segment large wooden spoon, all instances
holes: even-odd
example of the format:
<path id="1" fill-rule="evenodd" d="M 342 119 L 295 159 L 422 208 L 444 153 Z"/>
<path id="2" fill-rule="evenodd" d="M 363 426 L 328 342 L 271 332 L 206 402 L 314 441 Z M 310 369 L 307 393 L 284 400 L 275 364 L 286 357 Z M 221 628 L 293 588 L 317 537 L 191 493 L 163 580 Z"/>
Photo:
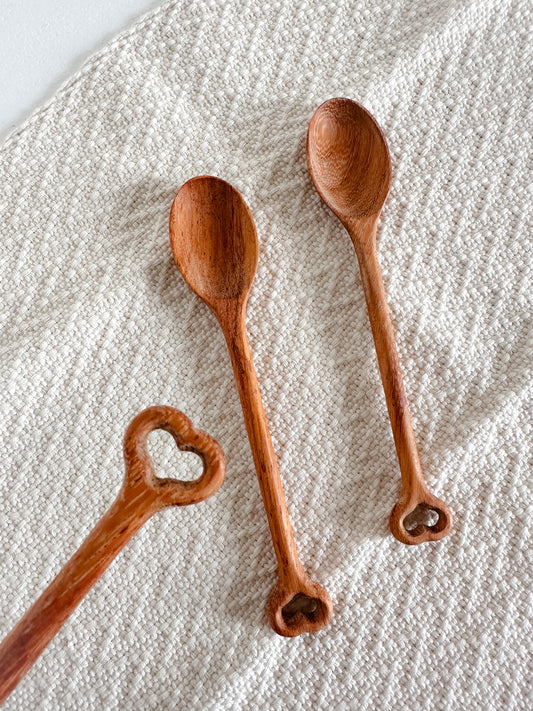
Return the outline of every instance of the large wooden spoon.
<path id="1" fill-rule="evenodd" d="M 331 618 L 332 604 L 327 591 L 308 577 L 300 563 L 286 505 L 277 463 L 264 411 L 245 326 L 246 307 L 251 286 L 255 276 L 258 258 L 258 242 L 253 218 L 242 196 L 228 183 L 215 177 L 201 176 L 189 180 L 178 192 L 170 213 L 170 240 L 175 260 L 185 280 L 196 294 L 212 309 L 224 333 L 237 383 L 246 425 L 278 564 L 278 581 L 269 598 L 267 612 L 272 627 L 280 635 L 293 637 L 304 632 L 314 632 L 327 625 Z"/>
<path id="2" fill-rule="evenodd" d="M 391 162 L 385 138 L 374 118 L 360 105 L 350 99 L 336 98 L 324 103 L 317 109 L 310 122 L 307 137 L 307 157 L 309 170 L 316 189 L 323 200 L 341 221 L 351 237 L 358 259 L 378 361 L 402 477 L 402 486 L 399 499 L 390 516 L 390 529 L 395 537 L 407 545 L 442 539 L 452 528 L 452 515 L 448 507 L 430 492 L 424 480 L 409 413 L 386 295 L 377 256 L 376 237 L 378 220 L 389 189 L 391 177 Z"/>

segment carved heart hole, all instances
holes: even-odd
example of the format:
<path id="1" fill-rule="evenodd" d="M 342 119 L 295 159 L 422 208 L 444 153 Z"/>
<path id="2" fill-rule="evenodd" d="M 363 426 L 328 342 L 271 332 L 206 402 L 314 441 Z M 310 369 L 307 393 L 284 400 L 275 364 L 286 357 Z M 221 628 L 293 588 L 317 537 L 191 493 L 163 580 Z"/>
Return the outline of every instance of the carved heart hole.
<path id="1" fill-rule="evenodd" d="M 169 478 L 185 481 L 192 481 L 198 479 L 203 473 L 204 465 L 199 455 L 193 452 L 179 450 L 173 437 L 168 431 L 157 429 L 150 433 L 147 443 L 149 453 L 154 466 L 155 475 L 160 479 Z"/>
<path id="2" fill-rule="evenodd" d="M 426 504 L 419 504 L 411 513 L 406 516 L 403 523 L 405 529 L 410 533 L 415 535 L 425 529 L 431 529 L 435 527 L 439 520 L 439 512 Z"/>
<path id="3" fill-rule="evenodd" d="M 289 624 L 298 613 L 303 614 L 306 618 L 312 622 L 317 622 L 321 617 L 323 613 L 321 601 L 315 598 L 310 597 L 302 593 L 297 593 L 282 609 L 282 614 L 286 623 Z"/>

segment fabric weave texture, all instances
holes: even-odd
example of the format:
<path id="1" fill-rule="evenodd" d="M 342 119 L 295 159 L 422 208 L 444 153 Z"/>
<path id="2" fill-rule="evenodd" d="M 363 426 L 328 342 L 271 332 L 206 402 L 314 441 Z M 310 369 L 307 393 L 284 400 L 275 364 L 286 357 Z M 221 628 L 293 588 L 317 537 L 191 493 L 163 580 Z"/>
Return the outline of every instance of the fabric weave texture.
<path id="1" fill-rule="evenodd" d="M 60 569 L 114 500 L 123 478 L 122 437 L 129 422 L 142 408 L 159 403 L 177 407 L 220 442 L 229 459 L 226 480 L 216 496 L 197 506 L 163 511 L 146 524 L 97 583 L 5 704 L 5 709 L 192 709 L 523 710 L 533 708 L 531 519 L 532 513 L 532 287 L 531 201 L 532 41 L 531 7 L 527 0 L 403 0 L 316 2 L 309 0 L 181 0 L 165 3 L 101 51 L 0 147 L 1 400 L 0 405 L 0 634 L 3 638 Z M 269 629 L 263 607 L 277 576 L 275 559 L 224 338 L 212 314 L 185 284 L 171 257 L 167 222 L 173 198 L 184 181 L 198 174 L 216 174 L 239 188 L 255 216 L 261 252 L 246 323 L 301 559 L 308 572 L 328 589 L 336 608 L 331 626 L 315 635 L 284 640 Z M 381 218 L 378 247 L 421 459 L 430 488 L 454 510 L 455 528 L 447 540 L 417 547 L 403 546 L 388 533 L 388 516 L 399 492 L 399 472 L 354 250 L 341 225 L 321 202 L 306 171 L 306 128 L 316 106 L 333 96 L 350 96 L 372 111 L 389 139 L 394 181 Z M 153 433 L 151 449 L 159 476 L 197 476 L 200 461 L 176 451 L 168 435 Z"/>

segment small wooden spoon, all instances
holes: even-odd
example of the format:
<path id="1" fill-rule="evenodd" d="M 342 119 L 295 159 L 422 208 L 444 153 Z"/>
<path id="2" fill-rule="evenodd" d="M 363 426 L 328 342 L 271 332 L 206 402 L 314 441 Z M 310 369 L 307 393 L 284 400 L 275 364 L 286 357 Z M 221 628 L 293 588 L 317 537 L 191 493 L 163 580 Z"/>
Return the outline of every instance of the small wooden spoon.
<path id="1" fill-rule="evenodd" d="M 332 604 L 327 592 L 307 576 L 299 560 L 287 509 L 279 472 L 263 407 L 246 332 L 245 319 L 246 307 L 251 286 L 255 276 L 258 257 L 258 242 L 253 218 L 242 196 L 228 183 L 215 177 L 201 176 L 189 180 L 178 192 L 170 213 L 170 240 L 175 260 L 185 280 L 196 294 L 212 309 L 224 333 L 238 387 L 246 425 L 278 564 L 278 581 L 269 598 L 267 612 L 272 627 L 278 634 L 291 637 L 306 632 L 315 632 L 329 623 L 332 613 Z"/>
<path id="2" fill-rule="evenodd" d="M 325 102 L 317 109 L 310 122 L 307 137 L 307 157 L 309 170 L 315 186 L 322 199 L 341 221 L 350 235 L 358 258 L 363 286 L 402 477 L 402 488 L 399 499 L 390 516 L 390 529 L 394 536 L 403 543 L 414 544 L 441 539 L 451 531 L 453 519 L 449 508 L 429 491 L 423 476 L 409 413 L 386 295 L 377 256 L 376 237 L 378 220 L 389 189 L 391 177 L 391 162 L 385 138 L 374 118 L 360 105 L 350 99 L 336 98 Z M 432 516 L 437 519 L 432 524 L 427 519 Z"/>
<path id="3" fill-rule="evenodd" d="M 195 429 L 189 419 L 181 412 L 172 408 L 163 406 L 148 408 L 135 417 L 127 429 L 124 441 L 124 455 L 126 466 L 125 480 L 115 502 L 82 544 L 75 554 L 3 641 L 0 645 L 0 704 L 5 700 L 39 656 L 86 594 L 130 539 L 153 514 L 168 506 L 179 506 L 197 503 L 214 494 L 222 483 L 225 472 L 225 456 L 218 443 L 206 433 Z M 155 429 L 163 429 L 172 434 L 179 450 L 196 452 L 204 462 L 204 470 L 199 479 L 192 481 L 159 478 L 155 475 L 152 463 L 147 451 L 147 435 Z"/>

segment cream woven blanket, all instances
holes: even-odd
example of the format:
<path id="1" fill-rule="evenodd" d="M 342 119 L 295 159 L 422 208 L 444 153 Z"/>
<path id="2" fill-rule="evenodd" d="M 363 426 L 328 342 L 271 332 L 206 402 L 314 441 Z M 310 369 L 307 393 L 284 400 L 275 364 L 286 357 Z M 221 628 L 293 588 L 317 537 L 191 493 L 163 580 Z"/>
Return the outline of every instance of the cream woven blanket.
<path id="1" fill-rule="evenodd" d="M 96 585 L 9 699 L 5 709 L 114 709 L 445 710 L 530 709 L 533 705 L 531 658 L 531 468 L 532 250 L 531 235 L 532 8 L 527 0 L 333 1 L 180 0 L 166 3 L 96 55 L 54 98 L 8 139 L 0 150 L 1 318 L 0 636 L 5 635 L 80 544 L 113 500 L 123 479 L 122 436 L 132 416 L 150 404 L 172 404 L 220 441 L 228 457 L 227 479 L 215 497 L 197 506 L 165 511 L 149 521 Z M 225 343 L 213 316 L 185 284 L 171 260 L 167 224 L 172 199 L 184 180 L 203 173 L 221 176 L 241 190 L 256 219 L 262 255 L 248 310 L 250 339 L 301 558 L 311 575 L 327 587 L 336 606 L 332 626 L 315 636 L 281 639 L 267 625 L 263 606 L 276 578 L 275 560 Z M 399 491 L 399 473 L 353 247 L 341 225 L 321 203 L 306 172 L 305 138 L 308 121 L 321 101 L 336 95 L 353 97 L 373 112 L 387 134 L 394 163 L 393 187 L 382 217 L 379 248 L 420 453 L 429 485 L 456 513 L 453 535 L 438 543 L 407 548 L 390 536 L 386 520 Z M 153 451 L 159 476 L 196 475 L 195 460 L 177 453 L 165 435 L 154 435 Z"/>

